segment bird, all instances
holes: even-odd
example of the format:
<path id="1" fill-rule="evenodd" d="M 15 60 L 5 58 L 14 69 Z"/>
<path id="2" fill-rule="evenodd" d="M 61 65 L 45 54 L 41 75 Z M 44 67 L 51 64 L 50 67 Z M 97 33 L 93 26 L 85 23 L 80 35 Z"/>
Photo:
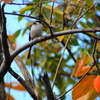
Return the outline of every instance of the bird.
<path id="1" fill-rule="evenodd" d="M 42 32 L 43 23 L 39 20 L 38 20 L 34 22 L 31 27 L 29 37 L 29 41 L 33 40 L 34 38 L 39 37 Z M 30 56 L 30 52 L 31 54 L 32 45 L 29 49 L 28 55 L 27 57 L 29 60 Z"/>

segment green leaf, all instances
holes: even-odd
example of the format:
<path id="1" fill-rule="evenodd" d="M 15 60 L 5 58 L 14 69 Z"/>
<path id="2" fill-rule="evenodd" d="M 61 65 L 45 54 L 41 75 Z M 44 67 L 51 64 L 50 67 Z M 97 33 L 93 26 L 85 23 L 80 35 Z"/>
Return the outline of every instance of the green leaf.
<path id="1" fill-rule="evenodd" d="M 19 35 L 21 31 L 22 30 L 19 30 L 17 31 L 13 34 L 14 38 L 17 38 Z"/>
<path id="2" fill-rule="evenodd" d="M 85 23 L 81 21 L 80 20 L 80 25 L 84 28 L 89 28 L 89 26 Z"/>
<path id="3" fill-rule="evenodd" d="M 26 33 L 27 29 L 26 27 L 22 33 L 22 36 Z"/>
<path id="4" fill-rule="evenodd" d="M 85 0 L 87 6 L 90 7 L 94 4 L 93 1 L 94 0 Z"/>

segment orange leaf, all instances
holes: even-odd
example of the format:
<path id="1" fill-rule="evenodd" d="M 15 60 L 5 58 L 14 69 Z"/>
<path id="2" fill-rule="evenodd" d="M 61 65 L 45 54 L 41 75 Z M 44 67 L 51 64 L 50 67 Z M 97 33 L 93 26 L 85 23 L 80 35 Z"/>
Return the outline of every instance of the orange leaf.
<path id="1" fill-rule="evenodd" d="M 89 76 L 85 76 L 81 81 L 81 82 L 78 83 L 75 87 L 72 92 L 72 98 L 76 100 L 77 99 L 78 99 L 83 96 L 87 94 L 87 93 L 93 89 L 93 83 L 96 76 L 97 75 L 87 75 Z"/>
<path id="2" fill-rule="evenodd" d="M 13 1 L 14 0 L 0 0 L 0 2 L 4 1 L 5 3 L 6 4 L 7 4 Z"/>
<path id="3" fill-rule="evenodd" d="M 15 39 L 14 39 L 13 35 L 8 35 L 8 39 L 13 43 L 15 43 Z"/>
<path id="4" fill-rule="evenodd" d="M 15 100 L 10 94 L 6 93 L 6 100 Z"/>
<path id="5" fill-rule="evenodd" d="M 13 35 L 8 35 L 8 38 L 13 44 L 15 50 L 17 46 L 14 38 Z"/>
<path id="6" fill-rule="evenodd" d="M 98 95 L 95 90 L 93 87 L 93 89 L 83 96 L 76 100 L 93 100 L 97 98 L 98 96 Z"/>
<path id="7" fill-rule="evenodd" d="M 10 82 L 12 83 L 5 83 L 5 87 L 11 88 L 17 90 L 22 91 L 26 91 L 26 90 L 20 83 L 14 82 Z"/>
<path id="8" fill-rule="evenodd" d="M 86 66 L 82 67 L 82 68 L 77 74 L 76 76 L 75 74 L 75 77 L 79 77 L 87 73 L 88 71 L 91 72 L 97 68 L 95 67 L 93 67 L 90 71 L 88 70 L 92 67 L 88 66 Z"/>
<path id="9" fill-rule="evenodd" d="M 83 66 L 84 68 L 84 64 L 86 60 L 88 57 L 84 57 L 86 58 L 83 58 L 76 62 L 76 66 L 74 68 L 72 75 L 73 76 L 77 77 L 77 76 L 80 70 L 81 72 L 82 68 Z"/>
<path id="10" fill-rule="evenodd" d="M 97 76 L 94 81 L 94 87 L 96 91 L 96 92 L 100 94 L 100 76 Z"/>

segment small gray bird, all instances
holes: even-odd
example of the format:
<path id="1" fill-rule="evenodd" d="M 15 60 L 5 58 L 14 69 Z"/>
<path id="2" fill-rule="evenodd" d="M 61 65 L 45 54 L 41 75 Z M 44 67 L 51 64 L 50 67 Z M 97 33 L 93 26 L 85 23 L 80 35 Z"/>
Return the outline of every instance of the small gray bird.
<path id="1" fill-rule="evenodd" d="M 42 26 L 43 26 L 41 21 L 35 21 L 31 27 L 31 30 L 29 36 L 29 41 L 35 39 L 33 38 L 39 37 L 42 32 Z M 29 59 L 31 51 L 32 45 L 29 49 L 29 52 L 27 58 Z"/>

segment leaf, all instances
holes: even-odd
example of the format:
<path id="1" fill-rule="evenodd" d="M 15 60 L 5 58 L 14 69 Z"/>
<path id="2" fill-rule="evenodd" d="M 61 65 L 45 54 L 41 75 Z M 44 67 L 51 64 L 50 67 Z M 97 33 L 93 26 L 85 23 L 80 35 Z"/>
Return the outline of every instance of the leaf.
<path id="1" fill-rule="evenodd" d="M 79 77 L 87 73 L 88 71 L 91 67 L 92 66 L 84 66 L 84 64 L 87 64 L 93 60 L 89 57 L 84 57 L 86 58 L 83 58 L 76 62 L 76 66 L 74 68 L 73 72 L 71 76 Z M 92 69 L 88 72 L 91 72 L 96 69 L 96 67 L 92 67 Z"/>
<path id="2" fill-rule="evenodd" d="M 62 11 L 56 8 L 55 7 L 53 11 L 55 12 L 53 12 L 58 21 L 62 22 L 62 20 L 63 16 L 62 18 L 63 12 Z M 52 10 L 52 6 L 48 5 L 43 6 L 43 9 L 49 9 L 51 11 Z M 58 17 L 59 15 L 59 19 Z"/>
<path id="3" fill-rule="evenodd" d="M 84 28 L 89 28 L 89 26 L 85 23 L 81 21 L 80 20 L 80 25 Z"/>
<path id="4" fill-rule="evenodd" d="M 75 77 L 79 77 L 87 73 L 88 71 L 91 67 L 89 66 L 86 66 L 82 67 L 82 68 Z M 92 69 L 88 72 L 93 72 L 91 71 L 96 70 L 96 67 L 92 67 Z"/>
<path id="5" fill-rule="evenodd" d="M 0 0 L 0 2 L 4 1 L 5 3 L 6 4 L 7 4 L 13 1 L 14 0 Z"/>
<path id="6" fill-rule="evenodd" d="M 21 31 L 22 30 L 17 30 L 13 35 L 14 38 L 17 38 L 19 35 Z"/>
<path id="7" fill-rule="evenodd" d="M 44 69 L 45 64 L 47 61 L 47 57 L 48 56 L 44 55 L 40 57 L 40 62 L 41 60 L 40 67 L 41 65 Z"/>
<path id="8" fill-rule="evenodd" d="M 97 94 L 94 88 L 93 89 L 83 96 L 76 100 L 93 100 L 97 98 L 98 95 L 99 97 L 99 94 Z"/>
<path id="9" fill-rule="evenodd" d="M 54 53 L 58 53 L 61 49 L 62 48 L 60 44 L 56 43 L 54 44 L 52 44 L 52 50 Z"/>
<path id="10" fill-rule="evenodd" d="M 34 6 L 27 6 L 18 11 L 21 12 L 26 11 L 34 8 L 32 7 Z"/>
<path id="11" fill-rule="evenodd" d="M 10 82 L 12 83 L 5 83 L 5 87 L 11 88 L 17 90 L 22 91 L 26 91 L 26 90 L 20 83 L 14 82 Z"/>
<path id="12" fill-rule="evenodd" d="M 6 94 L 6 100 L 15 100 L 13 96 L 7 93 Z"/>
<path id="13" fill-rule="evenodd" d="M 15 49 L 16 49 L 17 45 L 15 41 L 15 39 L 13 35 L 8 35 L 8 38 L 12 43 Z"/>
<path id="14" fill-rule="evenodd" d="M 13 43 L 15 43 L 15 39 L 14 39 L 13 35 L 8 35 L 8 39 Z"/>
<path id="15" fill-rule="evenodd" d="M 83 96 L 85 95 L 93 89 L 93 83 L 96 76 L 97 75 L 87 75 L 89 76 L 85 76 L 75 87 L 72 92 L 72 98 L 76 100 L 77 99 L 78 99 Z"/>
<path id="16" fill-rule="evenodd" d="M 96 48 L 97 46 L 97 50 L 100 54 L 100 40 L 99 42 L 98 40 L 97 44 Z"/>
<path id="17" fill-rule="evenodd" d="M 83 67 L 85 62 L 88 57 L 84 57 L 86 58 L 83 58 L 76 62 L 76 66 L 74 68 L 72 75 L 73 76 L 77 77 L 77 76 L 80 70 L 81 72 L 82 68 Z"/>
<path id="18" fill-rule="evenodd" d="M 60 36 L 58 38 L 60 42 L 64 39 L 64 35 Z"/>
<path id="19" fill-rule="evenodd" d="M 100 76 L 97 76 L 94 81 L 94 87 L 96 91 L 96 92 L 100 94 Z"/>
<path id="20" fill-rule="evenodd" d="M 93 0 L 85 0 L 87 6 L 90 7 L 93 5 Z"/>

